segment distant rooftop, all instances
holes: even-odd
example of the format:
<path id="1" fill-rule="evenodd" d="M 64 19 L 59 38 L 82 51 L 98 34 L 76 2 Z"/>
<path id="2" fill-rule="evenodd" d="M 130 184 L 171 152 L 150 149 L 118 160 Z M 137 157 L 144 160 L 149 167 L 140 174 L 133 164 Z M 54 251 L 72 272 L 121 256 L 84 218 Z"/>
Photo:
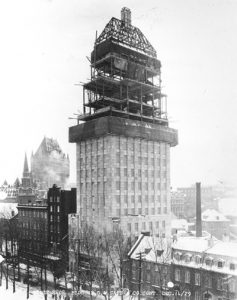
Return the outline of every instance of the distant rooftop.
<path id="1" fill-rule="evenodd" d="M 228 221 L 230 220 L 226 218 L 223 214 L 219 212 L 214 209 L 209 209 L 205 210 L 202 214 L 202 220 L 206 222 L 219 222 Z"/>

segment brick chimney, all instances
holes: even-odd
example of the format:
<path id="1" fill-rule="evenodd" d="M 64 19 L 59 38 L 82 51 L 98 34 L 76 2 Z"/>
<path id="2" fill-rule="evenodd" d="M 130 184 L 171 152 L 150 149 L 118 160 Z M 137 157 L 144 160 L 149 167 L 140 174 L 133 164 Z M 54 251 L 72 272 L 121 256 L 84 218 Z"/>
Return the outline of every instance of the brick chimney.
<path id="1" fill-rule="evenodd" d="M 196 184 L 196 237 L 201 237 L 202 235 L 202 227 L 201 210 L 201 184 L 202 183 L 198 182 Z"/>

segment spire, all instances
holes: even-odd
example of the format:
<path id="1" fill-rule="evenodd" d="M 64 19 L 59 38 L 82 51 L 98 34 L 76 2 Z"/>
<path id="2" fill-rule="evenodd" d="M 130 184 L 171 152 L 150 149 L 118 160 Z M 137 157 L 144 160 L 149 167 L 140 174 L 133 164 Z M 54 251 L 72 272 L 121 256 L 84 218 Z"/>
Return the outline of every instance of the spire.
<path id="1" fill-rule="evenodd" d="M 14 183 L 14 187 L 17 188 L 21 187 L 20 186 L 20 181 L 18 177 L 17 177 Z"/>
<path id="2" fill-rule="evenodd" d="M 29 173 L 29 170 L 27 156 L 25 152 L 25 157 L 24 164 L 23 177 L 24 175 L 24 174 Z"/>

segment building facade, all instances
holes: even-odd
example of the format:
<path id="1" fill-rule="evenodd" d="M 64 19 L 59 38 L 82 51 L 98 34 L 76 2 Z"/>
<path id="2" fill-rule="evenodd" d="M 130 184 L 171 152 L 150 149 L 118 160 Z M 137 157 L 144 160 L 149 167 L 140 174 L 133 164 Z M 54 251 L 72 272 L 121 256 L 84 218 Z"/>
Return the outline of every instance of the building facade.
<path id="1" fill-rule="evenodd" d="M 55 185 L 47 191 L 47 198 L 41 198 L 32 185 L 32 178 L 28 168 L 27 158 L 25 157 L 23 176 L 22 180 L 22 184 L 19 189 L 18 200 L 18 217 L 19 239 L 19 254 L 21 259 L 30 259 L 34 263 L 40 263 L 48 261 L 53 258 L 52 254 L 60 256 L 61 250 L 67 250 L 65 247 L 68 241 L 68 214 L 76 212 L 76 188 L 72 189 L 69 191 L 63 190 Z M 49 259 L 46 259 L 46 255 L 48 255 Z"/>
<path id="2" fill-rule="evenodd" d="M 186 214 L 185 211 L 186 196 L 184 193 L 176 191 L 172 191 L 171 194 L 171 211 L 176 217 L 180 219 L 184 218 Z"/>
<path id="3" fill-rule="evenodd" d="M 204 230 L 208 232 L 215 237 L 220 240 L 225 240 L 230 238 L 230 220 L 227 218 L 221 213 L 213 209 L 207 209 L 209 210 L 205 210 L 202 214 L 202 225 Z"/>
<path id="4" fill-rule="evenodd" d="M 237 295 L 237 244 L 235 243 L 219 241 L 211 237 L 204 238 L 188 237 L 184 238 L 180 238 L 172 247 L 173 264 L 173 282 L 183 290 L 189 290 L 191 295 L 191 299 L 197 300 L 208 299 L 220 300 L 229 299 L 236 299 Z"/>
<path id="5" fill-rule="evenodd" d="M 68 155 L 62 152 L 62 150 L 58 143 L 55 139 L 44 137 L 40 145 L 34 155 L 32 152 L 31 161 L 31 172 L 32 178 L 38 189 L 47 191 L 51 187 L 55 184 L 60 187 L 64 189 L 66 188 L 67 182 L 69 177 L 70 167 L 70 163 Z"/>
<path id="6" fill-rule="evenodd" d="M 195 209 L 196 197 L 196 188 L 193 184 L 193 186 L 187 187 L 183 187 L 177 188 L 177 192 L 182 194 L 185 196 L 184 207 L 184 218 L 189 219 L 190 219 L 194 218 L 196 213 Z M 222 194 L 216 187 L 210 186 L 202 186 L 201 192 L 202 204 L 202 210 L 211 209 L 218 209 L 218 204 L 217 197 L 221 195 Z"/>
<path id="7" fill-rule="evenodd" d="M 207 299 L 212 300 L 236 299 L 237 295 L 237 244 L 228 242 L 219 241 L 211 237 L 180 237 L 172 243 L 168 243 L 154 237 L 141 235 L 132 248 L 129 253 L 130 258 L 126 274 L 127 284 L 131 291 L 151 292 L 144 296 L 158 299 L 203 300 Z"/>
<path id="8" fill-rule="evenodd" d="M 93 224 L 100 229 L 113 227 L 113 220 L 117 220 L 125 233 L 138 235 L 143 230 L 149 230 L 159 234 L 170 234 L 170 147 L 177 145 L 177 132 L 168 126 L 166 107 L 166 97 L 161 91 L 160 63 L 155 50 L 140 30 L 131 24 L 131 11 L 125 7 L 121 14 L 121 20 L 112 18 L 96 41 L 91 57 L 91 80 L 83 86 L 83 114 L 78 116 L 78 125 L 69 128 L 69 141 L 76 144 L 77 166 L 78 210 L 82 220 Z"/>

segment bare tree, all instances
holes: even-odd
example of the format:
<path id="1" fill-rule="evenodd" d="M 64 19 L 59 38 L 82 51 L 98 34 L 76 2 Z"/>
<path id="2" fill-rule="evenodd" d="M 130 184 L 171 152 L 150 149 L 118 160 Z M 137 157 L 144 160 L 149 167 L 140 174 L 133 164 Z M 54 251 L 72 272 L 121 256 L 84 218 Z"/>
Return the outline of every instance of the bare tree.
<path id="1" fill-rule="evenodd" d="M 107 234 L 105 232 L 106 250 L 106 255 L 108 262 L 111 267 L 112 275 L 114 279 L 115 287 L 118 288 L 121 295 L 121 299 L 123 299 L 123 290 L 126 279 L 126 271 L 125 273 L 126 266 L 128 259 L 128 253 L 131 247 L 131 238 L 124 235 L 123 230 L 122 232 L 121 228 L 117 227 L 114 231 Z"/>

